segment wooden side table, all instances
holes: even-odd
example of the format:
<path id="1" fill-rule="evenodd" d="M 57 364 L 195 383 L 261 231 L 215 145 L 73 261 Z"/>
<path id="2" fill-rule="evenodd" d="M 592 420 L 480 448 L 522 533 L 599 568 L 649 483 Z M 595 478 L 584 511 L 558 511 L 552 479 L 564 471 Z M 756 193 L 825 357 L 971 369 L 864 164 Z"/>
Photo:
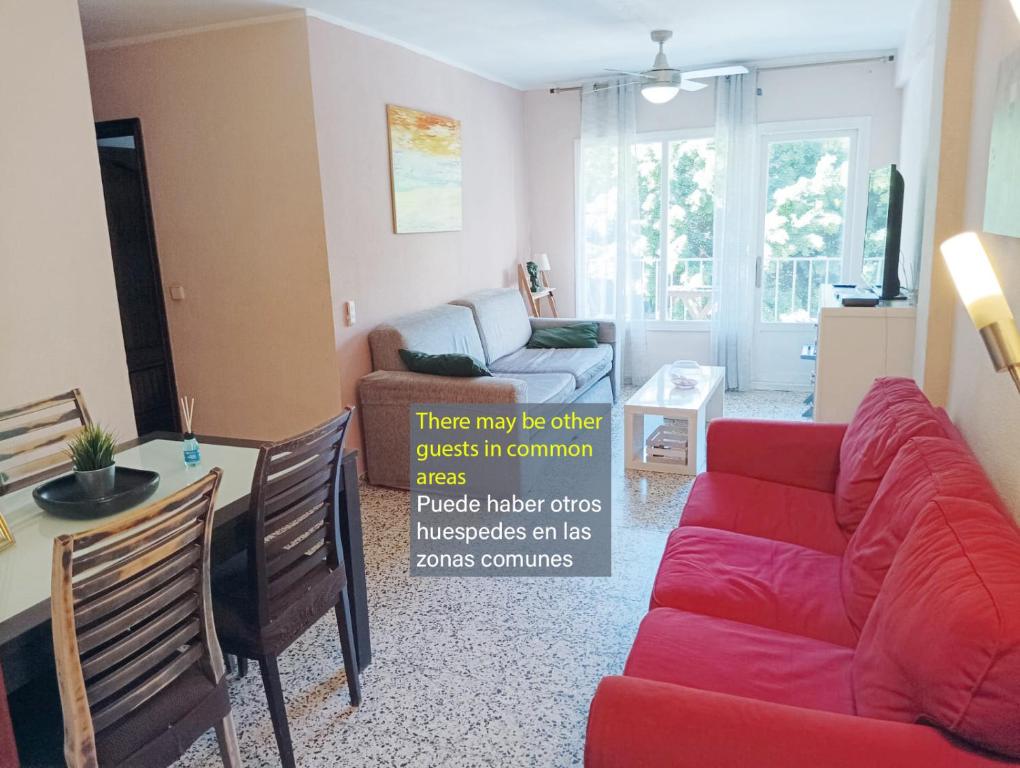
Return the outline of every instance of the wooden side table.
<path id="1" fill-rule="evenodd" d="M 530 280 L 526 267 L 522 264 L 518 264 L 518 276 L 519 288 L 524 296 L 530 313 L 533 317 L 541 317 L 540 301 L 544 298 L 548 301 L 552 318 L 558 316 L 555 300 L 555 289 L 549 285 L 544 272 L 539 272 L 542 285 L 541 289 L 536 292 L 531 291 Z"/>

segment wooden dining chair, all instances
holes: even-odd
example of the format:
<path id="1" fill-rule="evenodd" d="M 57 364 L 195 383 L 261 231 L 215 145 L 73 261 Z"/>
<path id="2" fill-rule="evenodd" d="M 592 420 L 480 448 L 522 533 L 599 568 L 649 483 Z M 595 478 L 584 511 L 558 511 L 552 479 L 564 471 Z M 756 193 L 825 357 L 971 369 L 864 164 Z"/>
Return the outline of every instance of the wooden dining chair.
<path id="1" fill-rule="evenodd" d="M 240 765 L 223 661 L 212 620 L 209 559 L 214 501 L 222 472 L 215 468 L 197 482 L 127 517 L 82 533 L 57 537 L 54 543 L 51 606 L 54 649 L 64 724 L 64 754 L 70 768 L 121 766 L 165 767 L 173 763 L 210 727 L 215 727 L 223 763 L 230 768 Z"/>
<path id="2" fill-rule="evenodd" d="M 77 388 L 63 394 L 0 411 L 0 495 L 37 482 L 40 477 L 53 468 L 69 461 L 62 448 L 83 428 L 91 422 L 82 394 Z"/>
<path id="3" fill-rule="evenodd" d="M 331 609 L 335 611 L 344 666 L 352 705 L 360 705 L 361 693 L 340 538 L 339 507 L 340 475 L 344 441 L 352 410 L 345 413 L 297 437 L 262 447 L 256 464 L 251 495 L 250 536 L 247 549 L 215 571 L 213 589 L 217 632 L 224 651 L 241 659 L 253 659 L 259 662 L 282 765 L 292 768 L 295 764 L 277 657 Z"/>

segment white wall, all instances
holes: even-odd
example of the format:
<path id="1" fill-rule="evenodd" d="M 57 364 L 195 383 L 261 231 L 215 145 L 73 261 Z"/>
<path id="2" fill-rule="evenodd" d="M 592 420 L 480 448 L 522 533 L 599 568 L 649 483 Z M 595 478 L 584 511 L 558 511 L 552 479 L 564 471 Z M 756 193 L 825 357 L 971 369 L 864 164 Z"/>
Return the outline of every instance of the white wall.
<path id="1" fill-rule="evenodd" d="M 931 24 L 924 15 L 934 13 L 934 67 L 931 92 L 931 122 L 927 176 L 921 233 L 914 371 L 914 376 L 932 402 L 943 406 L 948 402 L 952 347 L 951 343 L 957 300 L 948 271 L 937 253 L 937 244 L 965 228 L 965 211 L 969 197 L 966 187 L 971 136 L 972 93 L 982 7 L 981 0 L 933 0 L 930 9 L 921 5 L 918 20 L 923 29 Z"/>
<path id="2" fill-rule="evenodd" d="M 899 165 L 901 172 L 912 181 L 905 186 L 901 248 L 902 258 L 901 264 L 909 265 L 915 276 L 911 286 L 917 288 L 924 234 L 926 200 L 931 198 L 926 189 L 928 183 L 937 172 L 937 154 L 931 152 L 932 136 L 938 132 L 938 120 L 932 109 L 935 98 L 934 88 L 942 83 L 935 78 L 938 15 L 939 2 L 919 2 L 906 37 L 897 57 L 896 81 L 902 92 L 902 103 Z M 929 167 L 934 159 L 936 167 Z"/>
<path id="3" fill-rule="evenodd" d="M 0 410 L 79 387 L 94 419 L 113 429 L 122 440 L 134 437 L 135 427 L 106 220 L 78 8 L 74 0 L 50 0 L 41 3 L 5 2 L 0 11 L 0 104 L 4 118 L 0 132 L 0 356 Z"/>
<path id="4" fill-rule="evenodd" d="M 983 345 L 961 305 L 957 302 L 954 325 L 948 410 L 1015 515 L 1020 519 L 1020 474 L 1017 470 L 1017 460 L 1020 455 L 1020 397 L 1008 375 L 995 373 Z M 983 0 L 973 90 L 973 103 L 966 191 L 965 227 L 978 230 L 982 228 L 990 134 L 999 61 L 1020 47 L 1020 26 L 1007 0 Z M 990 256 L 1013 311 L 1020 316 L 1020 239 L 989 236 Z"/>
<path id="5" fill-rule="evenodd" d="M 552 94 L 544 90 L 525 93 L 525 133 L 532 250 L 548 252 L 561 315 L 573 315 L 576 309 L 574 293 L 575 270 L 574 163 L 575 143 L 580 131 L 580 100 L 577 92 Z M 895 82 L 895 65 L 886 61 L 851 64 L 834 64 L 782 70 L 763 70 L 758 77 L 762 93 L 758 102 L 759 122 L 771 122 L 846 117 L 871 117 L 869 158 L 871 167 L 899 161 L 901 96 Z M 715 85 L 697 93 L 682 93 L 669 104 L 656 106 L 638 98 L 637 122 L 638 132 L 714 128 Z M 681 357 L 710 362 L 709 330 L 649 331 L 648 369 Z M 763 353 L 774 369 L 758 380 L 776 386 L 807 386 L 811 366 L 799 360 L 800 345 L 813 337 L 813 329 L 800 334 L 784 334 L 782 344 Z M 640 378 L 648 372 L 637 371 L 633 378 Z M 774 371 L 786 371 L 785 379 Z"/>
<path id="6" fill-rule="evenodd" d="M 334 416 L 341 408 L 340 381 L 334 354 L 331 301 L 305 19 L 282 17 L 280 21 L 242 25 L 90 51 L 88 56 L 94 109 L 99 120 L 140 117 L 162 276 L 165 286 L 180 284 L 187 290 L 183 301 L 166 301 L 179 392 L 196 397 L 196 432 L 273 441 L 294 434 Z"/>
<path id="7" fill-rule="evenodd" d="M 528 255 L 527 206 L 525 202 L 523 108 L 523 93 L 392 44 L 312 17 L 307 22 L 316 135 L 333 306 L 335 340 L 334 363 L 338 369 L 346 401 L 355 403 L 357 380 L 373 370 L 367 336 L 374 326 L 397 316 L 446 302 L 480 289 L 514 285 L 516 264 Z M 463 161 L 463 228 L 455 232 L 394 234 L 392 226 L 386 104 L 397 104 L 460 119 Z M 343 303 L 356 301 L 357 325 L 346 325 Z M 360 433 L 354 433 L 347 444 L 358 446 Z"/>

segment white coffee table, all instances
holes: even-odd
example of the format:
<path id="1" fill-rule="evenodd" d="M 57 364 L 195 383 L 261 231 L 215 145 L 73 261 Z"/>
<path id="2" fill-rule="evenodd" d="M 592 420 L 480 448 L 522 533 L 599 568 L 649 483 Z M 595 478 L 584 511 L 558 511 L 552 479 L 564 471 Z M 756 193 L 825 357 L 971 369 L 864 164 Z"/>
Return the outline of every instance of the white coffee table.
<path id="1" fill-rule="evenodd" d="M 700 370 L 685 374 L 699 382 L 696 387 L 689 389 L 675 388 L 669 375 L 670 367 L 667 363 L 624 404 L 625 438 L 625 468 L 690 475 L 694 475 L 705 469 L 707 421 L 722 416 L 725 368 L 716 366 L 702 366 Z M 687 420 L 687 462 L 650 460 L 647 453 L 646 440 L 663 423 L 663 419 Z"/>

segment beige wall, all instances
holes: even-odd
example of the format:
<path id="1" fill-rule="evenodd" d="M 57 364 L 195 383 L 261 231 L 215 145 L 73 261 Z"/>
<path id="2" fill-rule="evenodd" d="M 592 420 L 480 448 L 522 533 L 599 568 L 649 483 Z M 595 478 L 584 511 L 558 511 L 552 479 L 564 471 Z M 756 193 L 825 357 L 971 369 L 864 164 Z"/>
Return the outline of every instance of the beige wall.
<path id="1" fill-rule="evenodd" d="M 113 428 L 122 439 L 135 436 L 135 430 L 113 274 L 78 10 L 75 0 L 50 0 L 39 3 L 4 3 L 0 21 L 0 111 L 4 116 L 0 149 L 0 409 L 78 387 L 83 390 L 93 418 Z"/>
<path id="2" fill-rule="evenodd" d="M 357 379 L 372 370 L 366 334 L 377 324 L 398 315 L 445 302 L 476 290 L 513 284 L 516 261 L 528 254 L 528 219 L 524 196 L 523 94 L 394 45 L 347 30 L 316 18 L 309 18 L 308 25 L 313 92 L 336 337 L 336 358 L 340 367 L 345 401 L 354 402 Z M 392 228 L 385 104 L 396 104 L 450 116 L 461 120 L 463 169 L 463 228 L 462 232 L 395 235 Z M 357 323 L 351 328 L 344 324 L 343 301 L 356 301 Z"/>
<path id="3" fill-rule="evenodd" d="M 954 300 L 955 306 L 948 410 L 1015 514 L 1020 518 L 1020 474 L 1016 464 L 1020 458 L 1020 397 L 1008 375 L 995 373 L 982 343 L 959 302 Z M 1007 0 L 983 0 L 976 49 L 978 53 L 973 82 L 960 84 L 960 88 L 972 88 L 973 98 L 969 159 L 964 179 L 965 207 L 963 227 L 978 230 L 982 228 L 990 132 L 998 67 L 1002 58 L 1020 48 L 1020 26 Z M 1020 318 L 1020 238 L 990 237 L 990 255 L 1012 309 Z"/>
<path id="4" fill-rule="evenodd" d="M 187 299 L 167 302 L 179 391 L 196 396 L 196 431 L 253 438 L 280 438 L 336 414 L 342 401 L 332 327 L 330 287 L 322 213 L 305 19 L 294 18 L 88 52 L 95 118 L 102 120 L 129 117 L 141 118 L 164 286 L 183 284 Z"/>
<path id="5" fill-rule="evenodd" d="M 936 75 L 942 81 L 933 101 L 936 124 L 933 130 L 932 150 L 937 152 L 934 194 L 926 212 L 922 245 L 916 345 L 921 351 L 915 358 L 915 376 L 931 401 L 942 406 L 947 402 L 950 376 L 953 324 L 956 298 L 946 267 L 937 254 L 937 244 L 964 228 L 964 210 L 967 198 L 966 181 L 971 130 L 972 86 L 981 0 L 944 0 L 937 34 L 941 38 L 936 44 Z"/>

